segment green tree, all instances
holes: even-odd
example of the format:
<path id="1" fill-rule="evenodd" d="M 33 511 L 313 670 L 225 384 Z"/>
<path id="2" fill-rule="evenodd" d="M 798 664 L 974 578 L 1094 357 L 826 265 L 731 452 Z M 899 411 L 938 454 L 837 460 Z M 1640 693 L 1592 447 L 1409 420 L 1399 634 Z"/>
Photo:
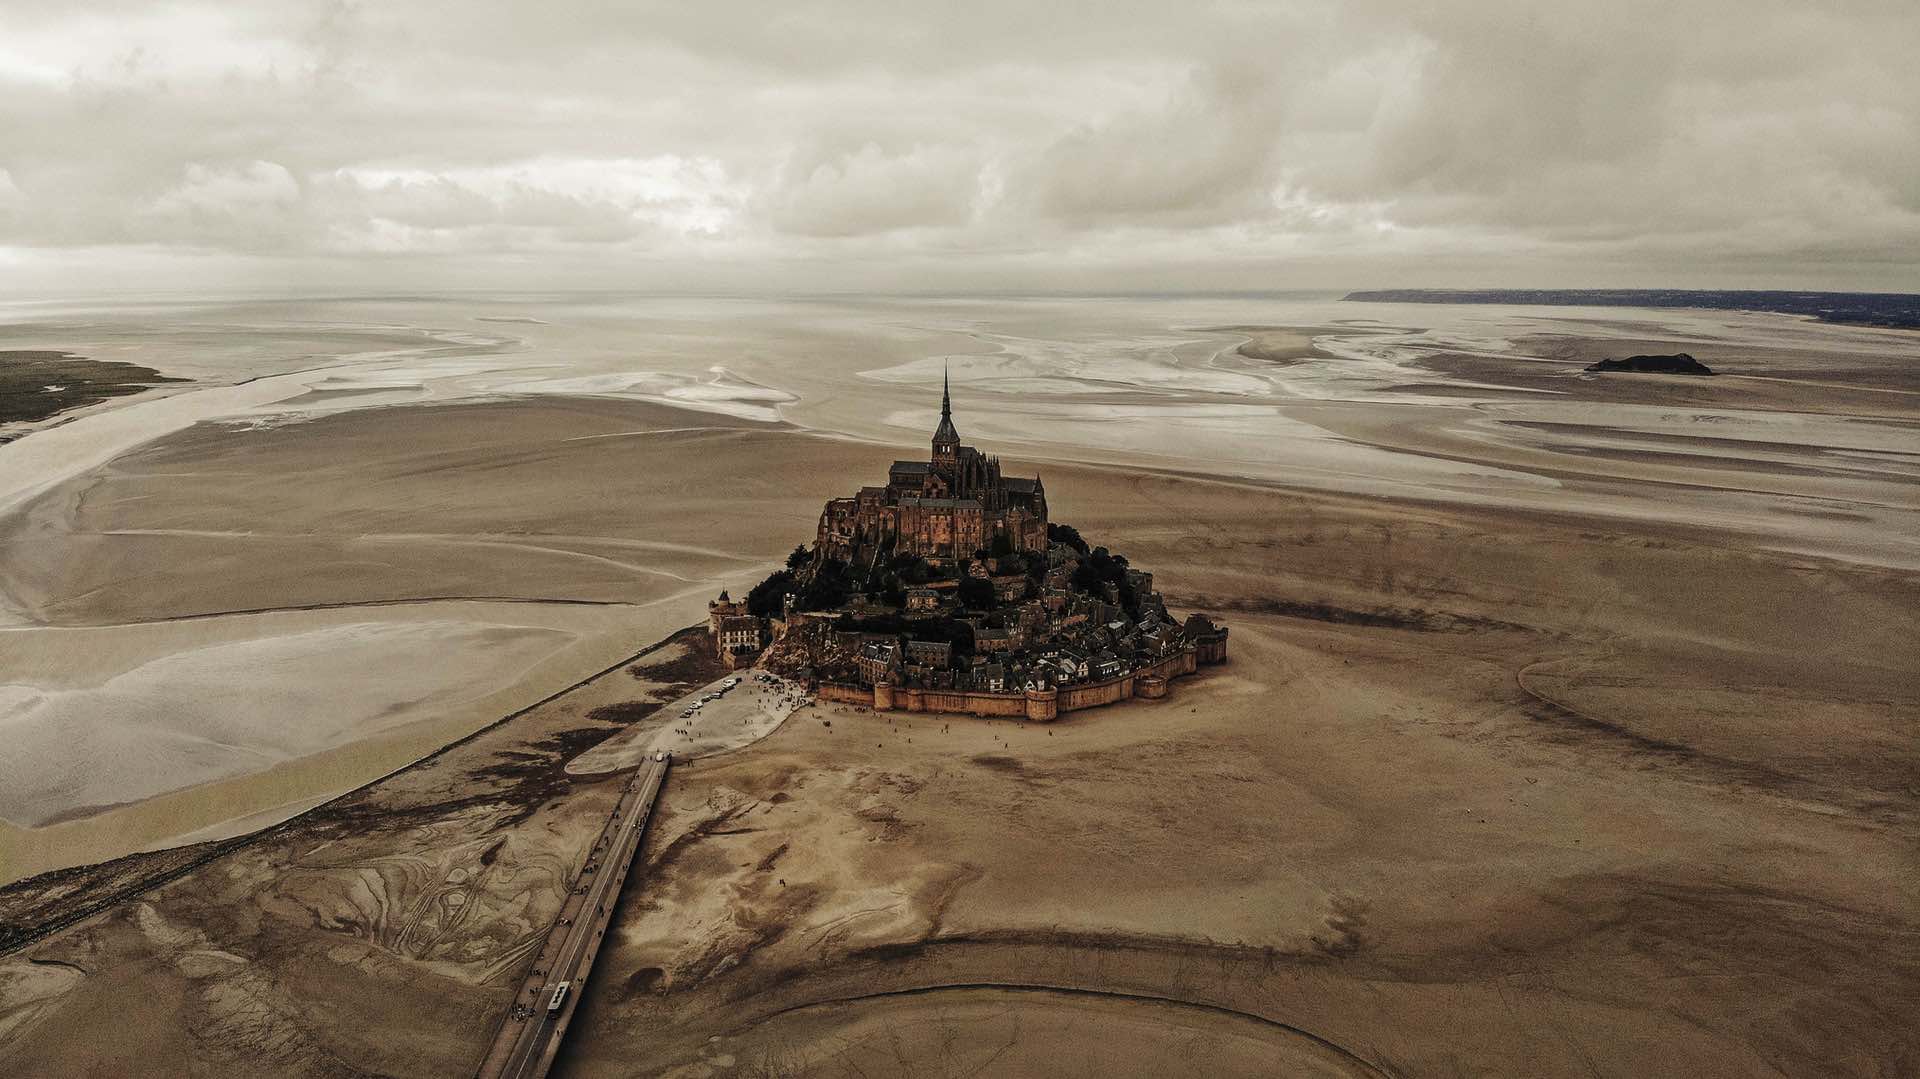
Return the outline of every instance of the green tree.
<path id="1" fill-rule="evenodd" d="M 924 558 L 910 554 L 899 554 L 889 561 L 889 567 L 906 582 L 917 585 L 925 583 L 934 576 L 932 568 Z"/>
<path id="2" fill-rule="evenodd" d="M 968 608 L 974 610 L 991 610 L 996 604 L 996 592 L 990 580 L 968 576 L 961 579 L 957 589 L 957 594 L 961 602 Z"/>
<path id="3" fill-rule="evenodd" d="M 1048 528 L 1048 537 L 1050 542 L 1062 543 L 1085 555 L 1089 553 L 1088 544 L 1072 526 L 1049 523 Z"/>
<path id="4" fill-rule="evenodd" d="M 1100 591 L 1100 587 L 1104 582 L 1104 578 L 1090 560 L 1084 560 L 1077 564 L 1071 576 L 1070 583 L 1073 590 L 1089 594 L 1094 594 Z"/>
<path id="5" fill-rule="evenodd" d="M 1076 567 L 1071 578 L 1071 587 L 1075 590 L 1095 596 L 1104 595 L 1106 584 L 1114 584 L 1121 606 L 1131 614 L 1138 614 L 1138 598 L 1126 579 L 1128 563 L 1124 556 L 1113 555 L 1105 547 L 1096 547 Z"/>
<path id="6" fill-rule="evenodd" d="M 806 610 L 827 610 L 843 606 L 852 595 L 854 583 L 849 575 L 849 568 L 847 562 L 827 556 L 816 563 L 811 577 L 800 591 L 799 605 Z"/>
<path id="7" fill-rule="evenodd" d="M 764 617 L 777 617 L 781 615 L 785 595 L 797 590 L 797 580 L 793 572 L 785 569 L 775 572 L 751 589 L 747 598 L 748 609 L 750 613 Z"/>

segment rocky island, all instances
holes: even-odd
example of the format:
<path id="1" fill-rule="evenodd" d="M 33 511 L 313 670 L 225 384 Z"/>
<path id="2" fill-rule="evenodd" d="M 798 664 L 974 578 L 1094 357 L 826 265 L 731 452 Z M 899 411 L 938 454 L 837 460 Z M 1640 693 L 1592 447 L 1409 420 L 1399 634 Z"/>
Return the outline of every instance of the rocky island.
<path id="1" fill-rule="evenodd" d="M 741 602 L 723 593 L 709 607 L 709 630 L 720 655 L 733 665 L 755 662 L 810 684 L 821 697 L 888 709 L 1017 717 L 1048 722 L 1063 713 L 1135 697 L 1163 698 L 1170 680 L 1226 658 L 1227 629 L 1201 613 L 1177 622 L 1147 572 L 1132 567 L 1124 556 L 1090 545 L 1073 527 L 1049 521 L 1042 481 L 1004 476 L 998 460 L 961 443 L 952 420 L 950 388 L 943 388 L 942 410 L 929 461 L 894 461 L 886 483 L 825 504 L 812 548 L 801 545 Z"/>
<path id="2" fill-rule="evenodd" d="M 1600 373 L 1610 372 L 1676 374 L 1710 376 L 1716 372 L 1686 353 L 1667 355 L 1636 355 L 1618 359 L 1606 358 L 1587 366 L 1586 371 Z"/>

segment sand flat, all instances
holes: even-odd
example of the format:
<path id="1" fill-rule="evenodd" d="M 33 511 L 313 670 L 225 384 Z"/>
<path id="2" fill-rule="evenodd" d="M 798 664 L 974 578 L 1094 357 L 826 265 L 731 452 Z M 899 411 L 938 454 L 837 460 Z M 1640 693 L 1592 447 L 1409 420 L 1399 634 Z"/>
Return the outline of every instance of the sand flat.
<path id="1" fill-rule="evenodd" d="M 49 489 L 1 526 L 17 555 L 0 568 L 0 592 L 11 597 L 23 624 L 1 631 L 8 728 L 14 736 L 0 849 L 12 877 L 252 824 L 376 777 L 704 616 L 706 600 L 723 588 L 749 585 L 779 551 L 774 535 L 730 547 L 720 502 L 704 494 L 728 483 L 713 445 L 744 437 L 797 438 L 767 425 L 634 403 L 560 402 L 541 396 L 527 403 L 351 410 L 275 428 L 199 424 Z M 687 485 L 704 468 L 714 475 L 709 486 Z M 553 481 L 569 475 L 597 495 Z"/>
<path id="2" fill-rule="evenodd" d="M 0 685 L 0 729 L 12 748 L 0 769 L 0 819 L 20 827 L 36 827 L 265 767 L 354 740 L 371 737 L 470 703 L 518 682 L 530 669 L 577 638 L 563 631 L 539 627 L 425 620 L 413 622 L 350 622 L 280 635 L 170 649 L 165 656 L 110 674 L 94 664 L 86 676 L 105 678 L 96 685 L 80 687 L 16 681 Z M 36 632 L 26 648 L 8 648 L 17 679 L 48 668 L 53 678 L 71 682 L 80 674 L 48 654 L 100 654 L 85 630 Z"/>
<path id="3" fill-rule="evenodd" d="M 188 427 L 53 480 L 0 519 L 0 588 L 36 651 L 34 720 L 129 673 L 254 641 L 300 641 L 269 693 L 358 654 L 342 628 L 373 623 L 508 651 L 557 633 L 573 641 L 471 701 L 447 670 L 390 671 L 358 710 L 316 726 L 359 737 L 78 820 L 0 831 L 0 861 L 53 867 L 252 826 L 409 763 L 698 619 L 712 590 L 752 581 L 812 531 L 820 504 L 923 446 L 941 359 L 953 356 L 962 436 L 1045 480 L 1054 514 L 1149 569 L 1175 609 L 1213 611 L 1233 626 L 1233 663 L 1176 685 L 1169 701 L 1084 712 L 1050 727 L 880 715 L 841 704 L 799 712 L 751 745 L 675 773 L 581 1017 L 573 1073 L 625 1076 L 639 1059 L 721 1070 L 790 1061 L 803 1070 L 850 1049 L 878 1065 L 938 1071 L 956 1037 L 1005 1044 L 1008 1063 L 1130 1045 L 1109 1067 L 1123 1075 L 1171 1037 L 1219 1041 L 1226 1073 L 1314 1055 L 1395 1074 L 1904 1074 L 1920 1054 L 1904 1016 L 1920 996 L 1920 931 L 1911 904 L 1920 665 L 1904 642 L 1914 620 L 1912 337 L 1731 313 L 1565 313 L 1198 300 L 557 303 L 515 326 L 514 353 L 396 362 L 424 405 L 339 393 L 280 423 L 284 403 Z M 593 777 L 592 740 L 658 733 L 657 704 L 712 676 L 622 669 L 544 706 L 29 948 L 86 976 L 0 982 L 0 1054 L 45 1074 L 111 1060 L 276 1071 L 270 1044 L 377 1073 L 470 1071 L 528 938 L 589 843 L 608 779 Z M 1683 383 L 1582 378 L 1593 355 L 1686 349 L 1731 375 Z M 162 852 L 0 892 L 7 909 L 29 909 L 182 863 Z M 643 399 L 716 379 L 723 405 L 774 409 L 780 423 Z M 1229 325 L 1313 342 L 1283 365 L 1237 355 Z M 1020 1030 L 1000 1020 L 1026 991 L 1066 993 Z M 236 753 L 285 753 L 287 733 L 233 728 Z M 417 719 L 388 725 L 378 707 L 413 694 L 428 700 Z M 405 311 L 423 325 L 469 309 L 449 302 Z M 385 385 L 371 368 L 331 385 Z M 59 633 L 112 647 L 59 649 Z"/>

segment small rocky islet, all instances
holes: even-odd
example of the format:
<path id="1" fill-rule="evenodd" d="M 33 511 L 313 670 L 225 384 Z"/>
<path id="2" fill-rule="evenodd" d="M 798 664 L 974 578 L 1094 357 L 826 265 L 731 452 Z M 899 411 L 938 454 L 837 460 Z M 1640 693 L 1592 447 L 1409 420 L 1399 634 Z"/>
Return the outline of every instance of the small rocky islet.
<path id="1" fill-rule="evenodd" d="M 1619 359 L 1605 358 L 1586 367 L 1587 372 L 1604 373 L 1612 372 L 1621 373 L 1677 374 L 1700 376 L 1710 376 L 1716 373 L 1687 353 L 1679 353 L 1668 355 L 1635 355 Z"/>

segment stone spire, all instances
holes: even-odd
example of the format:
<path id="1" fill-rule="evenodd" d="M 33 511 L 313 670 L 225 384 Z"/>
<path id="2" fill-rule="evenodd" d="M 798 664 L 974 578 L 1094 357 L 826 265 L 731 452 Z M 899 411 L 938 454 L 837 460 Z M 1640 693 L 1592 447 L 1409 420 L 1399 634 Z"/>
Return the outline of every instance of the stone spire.
<path id="1" fill-rule="evenodd" d="M 943 445 L 958 446 L 959 437 L 951 419 L 950 382 L 943 364 L 943 396 L 940 422 L 933 437 L 933 443 L 936 448 Z"/>

